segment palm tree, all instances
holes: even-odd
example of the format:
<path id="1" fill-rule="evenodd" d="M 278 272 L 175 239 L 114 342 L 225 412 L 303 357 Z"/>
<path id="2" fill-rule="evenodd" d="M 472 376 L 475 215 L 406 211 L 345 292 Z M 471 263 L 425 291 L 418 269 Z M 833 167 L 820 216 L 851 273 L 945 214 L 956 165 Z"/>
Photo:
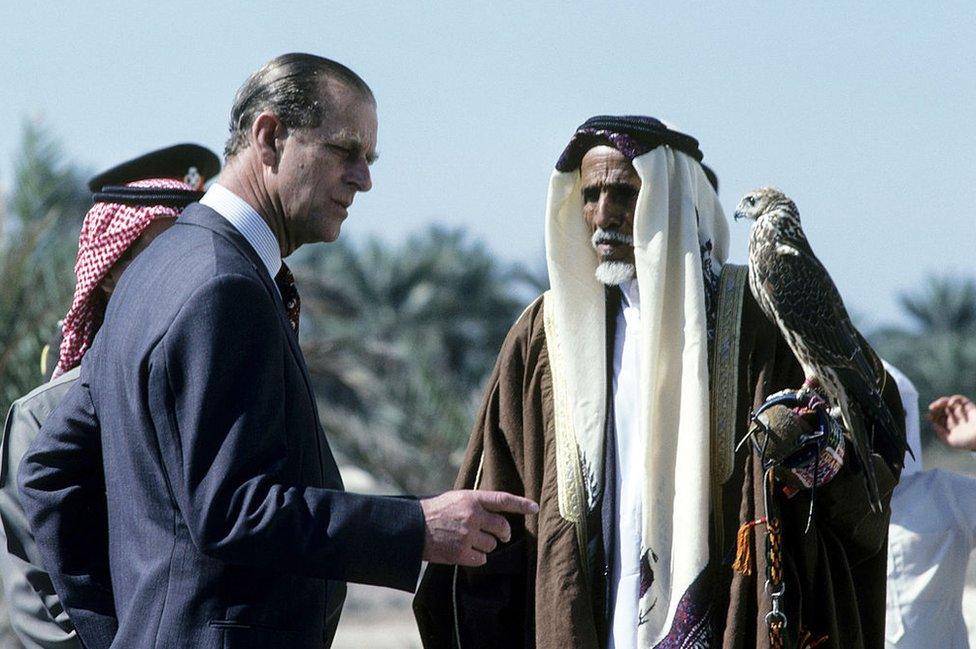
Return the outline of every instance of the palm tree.
<path id="1" fill-rule="evenodd" d="M 930 277 L 921 291 L 900 296 L 900 303 L 910 323 L 907 328 L 888 327 L 875 332 L 871 339 L 880 354 L 900 369 L 915 383 L 920 395 L 920 404 L 922 408 L 939 396 L 960 393 L 972 396 L 976 395 L 976 280 Z M 930 434 L 922 440 L 927 444 L 935 438 Z"/>
<path id="2" fill-rule="evenodd" d="M 302 252 L 294 264 L 303 299 L 302 343 L 319 397 L 322 420 L 346 458 L 409 491 L 420 492 L 446 488 L 453 480 L 484 380 L 491 368 L 499 346 L 523 305 L 512 293 L 516 270 L 498 264 L 480 243 L 469 243 L 460 231 L 433 228 L 393 248 L 373 239 L 357 247 L 342 242 Z"/>

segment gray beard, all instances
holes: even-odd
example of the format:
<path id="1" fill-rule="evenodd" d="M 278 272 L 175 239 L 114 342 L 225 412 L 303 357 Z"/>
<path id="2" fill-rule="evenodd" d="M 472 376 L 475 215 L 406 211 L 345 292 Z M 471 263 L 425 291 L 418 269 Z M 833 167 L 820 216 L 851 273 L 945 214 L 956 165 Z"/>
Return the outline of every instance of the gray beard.
<path id="1" fill-rule="evenodd" d="M 629 262 L 619 261 L 603 261 L 598 266 L 595 272 L 595 275 L 598 281 L 607 286 L 618 286 L 632 279 L 636 276 L 636 271 L 635 264 Z"/>
<path id="2" fill-rule="evenodd" d="M 618 286 L 636 277 L 635 263 L 612 260 L 600 262 L 596 270 L 595 275 L 598 281 L 607 286 Z M 615 242 L 633 246 L 633 237 L 622 233 L 615 229 L 607 230 L 598 227 L 591 236 L 591 243 L 595 250 L 602 242 Z"/>

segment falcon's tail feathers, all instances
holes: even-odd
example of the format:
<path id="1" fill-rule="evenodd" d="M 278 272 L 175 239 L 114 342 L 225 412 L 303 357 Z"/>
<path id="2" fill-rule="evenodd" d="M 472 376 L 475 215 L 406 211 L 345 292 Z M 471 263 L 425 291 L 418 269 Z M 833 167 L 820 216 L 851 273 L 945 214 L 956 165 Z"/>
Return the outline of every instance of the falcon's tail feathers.
<path id="1" fill-rule="evenodd" d="M 878 389 L 873 385 L 868 385 L 860 378 L 864 375 L 853 372 L 844 372 L 843 370 L 838 372 L 850 402 L 858 405 L 870 434 L 867 438 L 870 444 L 871 450 L 879 454 L 890 465 L 904 466 L 906 451 L 914 458 L 914 454 L 908 445 L 904 426 L 900 425 Z"/>
<path id="2" fill-rule="evenodd" d="M 853 447 L 855 458 L 862 472 L 872 511 L 880 512 L 882 508 L 874 465 L 871 459 L 872 450 L 870 436 L 865 420 L 857 403 L 852 400 L 846 407 L 842 404 L 841 409 L 842 418 L 848 430 L 848 437 Z"/>

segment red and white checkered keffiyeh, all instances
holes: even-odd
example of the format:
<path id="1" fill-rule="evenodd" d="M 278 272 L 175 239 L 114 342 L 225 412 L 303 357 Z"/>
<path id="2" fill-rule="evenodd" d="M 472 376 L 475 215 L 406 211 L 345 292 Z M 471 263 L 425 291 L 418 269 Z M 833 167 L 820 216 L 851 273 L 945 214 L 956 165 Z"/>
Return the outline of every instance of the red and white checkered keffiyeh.
<path id="1" fill-rule="evenodd" d="M 75 266 L 76 284 L 72 304 L 63 322 L 63 337 L 60 348 L 60 358 L 53 376 L 57 377 L 78 365 L 91 344 L 104 315 L 105 303 L 98 291 L 98 286 L 110 270 L 153 220 L 160 218 L 175 218 L 182 212 L 179 208 L 157 205 L 132 205 L 99 202 L 94 204 L 85 217 L 79 240 L 79 249 Z M 128 183 L 129 187 L 194 190 L 189 184 L 171 179 L 150 179 Z"/>

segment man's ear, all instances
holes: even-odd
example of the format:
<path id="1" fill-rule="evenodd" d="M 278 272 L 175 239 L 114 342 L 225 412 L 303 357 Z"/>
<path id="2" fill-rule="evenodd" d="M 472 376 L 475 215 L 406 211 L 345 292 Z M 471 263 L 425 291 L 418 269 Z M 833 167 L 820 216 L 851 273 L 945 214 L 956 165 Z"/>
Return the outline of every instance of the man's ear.
<path id="1" fill-rule="evenodd" d="M 278 147 L 279 139 L 286 136 L 287 130 L 274 113 L 265 110 L 254 119 L 251 129 L 252 144 L 257 152 L 262 164 L 277 171 L 279 161 L 280 151 Z"/>

